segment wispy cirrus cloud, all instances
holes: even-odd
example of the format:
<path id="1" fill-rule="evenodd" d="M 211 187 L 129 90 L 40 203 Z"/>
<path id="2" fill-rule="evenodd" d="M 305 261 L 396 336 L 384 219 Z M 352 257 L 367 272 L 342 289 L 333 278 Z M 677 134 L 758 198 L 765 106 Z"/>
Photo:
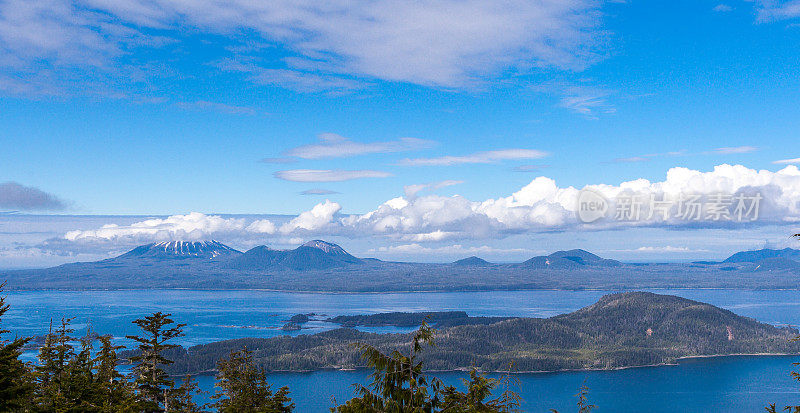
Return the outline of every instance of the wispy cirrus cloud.
<path id="1" fill-rule="evenodd" d="M 790 164 L 800 164 L 800 158 L 794 158 L 790 159 L 786 159 L 778 160 L 771 162 L 774 164 L 785 164 L 783 165 Z"/>
<path id="2" fill-rule="evenodd" d="M 764 23 L 776 21 L 792 19 L 800 17 L 800 1 L 796 0 L 785 1 L 779 0 L 759 0 L 754 3 L 756 6 L 756 21 L 760 23 Z"/>
<path id="3" fill-rule="evenodd" d="M 314 189 L 305 190 L 299 193 L 302 195 L 326 195 L 339 194 L 340 192 L 335 191 L 331 190 L 318 188 L 314 188 Z"/>
<path id="4" fill-rule="evenodd" d="M 418 184 L 408 185 L 404 186 L 404 193 L 407 198 L 412 198 L 417 196 L 417 194 L 423 191 L 428 191 L 435 190 L 450 186 L 458 185 L 464 183 L 464 181 L 456 180 L 445 180 L 443 181 L 435 182 L 423 184 Z"/>
<path id="5" fill-rule="evenodd" d="M 588 119 L 598 119 L 601 114 L 612 114 L 616 112 L 616 107 L 610 102 L 610 98 L 615 93 L 611 90 L 593 85 L 590 81 L 586 81 L 578 83 L 574 83 L 559 81 L 551 81 L 531 86 L 530 89 L 535 92 L 551 95 L 558 97 L 558 102 L 557 106 L 578 114 Z"/>
<path id="6" fill-rule="evenodd" d="M 724 147 L 716 148 L 713 152 L 720 154 L 738 154 L 749 153 L 753 152 L 758 151 L 759 147 L 749 146 L 737 146 L 735 147 Z"/>
<path id="7" fill-rule="evenodd" d="M 607 100 L 608 94 L 603 93 L 593 94 L 585 93 L 583 94 L 569 94 L 560 98 L 559 106 L 584 116 L 590 119 L 598 119 L 598 113 L 611 114 L 617 111 Z"/>
<path id="8" fill-rule="evenodd" d="M 515 172 L 537 172 L 543 169 L 551 167 L 549 166 L 551 165 L 539 164 L 528 164 L 526 165 L 520 165 L 513 168 L 514 173 Z"/>
<path id="9" fill-rule="evenodd" d="M 344 93 L 364 87 L 374 79 L 446 88 L 472 88 L 509 71 L 580 70 L 601 59 L 605 33 L 600 27 L 602 2 L 590 0 L 571 0 L 540 2 L 505 0 L 495 2 L 448 0 L 433 2 L 408 2 L 399 0 L 318 2 L 306 0 L 254 2 L 247 0 L 218 1 L 146 0 L 44 0 L 40 1 L 8 0 L 0 3 L 0 48 L 4 49 L 0 67 L 14 71 L 14 76 L 0 76 L 0 87 L 22 89 L 33 83 L 39 89 L 56 88 L 67 79 L 78 85 L 93 80 L 91 68 L 113 73 L 132 51 L 165 47 L 182 48 L 186 32 L 202 39 L 228 39 L 227 56 L 216 59 L 220 70 L 239 72 L 253 84 L 275 85 L 305 92 L 335 91 Z M 258 61 L 262 43 L 278 48 L 285 57 L 276 61 Z M 37 73 L 30 81 L 12 82 L 25 74 Z M 146 58 L 128 61 L 133 65 L 147 63 Z M 106 85 L 113 88 L 115 82 L 107 80 Z M 130 82 L 124 75 L 115 79 Z"/>
<path id="10" fill-rule="evenodd" d="M 538 159 L 546 157 L 550 154 L 544 151 L 531 149 L 504 149 L 500 150 L 484 151 L 462 156 L 447 156 L 427 158 L 402 159 L 399 164 L 405 166 L 446 166 L 464 164 L 486 164 L 506 160 L 515 160 Z"/>
<path id="11" fill-rule="evenodd" d="M 179 102 L 175 103 L 176 106 L 183 109 L 197 111 L 215 111 L 230 114 L 241 114 L 252 115 L 258 113 L 255 109 L 245 106 L 231 105 L 217 102 L 213 102 L 202 100 L 196 100 L 198 101 L 186 102 Z"/>
<path id="12" fill-rule="evenodd" d="M 368 142 L 357 142 L 337 134 L 329 133 L 325 133 L 318 136 L 319 143 L 300 146 L 286 151 L 285 155 L 289 157 L 295 157 L 305 159 L 315 159 L 348 157 L 369 154 L 390 153 L 416 150 L 429 148 L 435 145 L 435 142 L 427 140 L 415 138 L 405 137 L 390 141 Z"/>
<path id="13" fill-rule="evenodd" d="M 101 7 L 95 7 L 94 1 L 74 1 L 52 0 L 31 1 L 23 0 L 7 0 L 0 3 L 0 62 L 0 90 L 11 95 L 39 96 L 43 95 L 68 96 L 77 94 L 116 99 L 129 97 L 130 88 L 119 88 L 120 83 L 129 85 L 159 72 L 160 61 L 141 59 L 134 64 L 126 59 L 133 51 L 157 49 L 178 42 L 177 37 L 167 37 L 160 34 L 150 33 Z"/>
<path id="14" fill-rule="evenodd" d="M 58 211 L 66 209 L 66 203 L 54 195 L 37 188 L 22 185 L 16 182 L 6 182 L 0 184 L 0 208 L 12 209 L 26 211 Z"/>
<path id="15" fill-rule="evenodd" d="M 258 85 L 277 86 L 305 93 L 321 93 L 339 95 L 362 89 L 369 85 L 366 81 L 355 79 L 337 74 L 293 69 L 279 69 L 264 67 L 250 61 L 241 61 L 234 57 L 222 59 L 212 65 L 222 70 L 229 72 L 238 72 L 244 74 L 247 80 Z"/>
<path id="16" fill-rule="evenodd" d="M 635 156 L 633 157 L 632 157 L 615 158 L 612 162 L 617 163 L 630 163 L 645 162 L 650 160 L 652 158 L 645 156 Z"/>
<path id="17" fill-rule="evenodd" d="M 690 152 L 684 149 L 682 150 L 657 153 L 652 153 L 636 156 L 615 158 L 610 162 L 615 163 L 630 163 L 647 162 L 653 159 L 658 158 L 704 155 L 731 155 L 751 153 L 759 150 L 759 148 L 754 146 L 737 146 L 735 147 L 720 147 L 712 150 L 701 152 Z"/>
<path id="18" fill-rule="evenodd" d="M 374 170 L 323 170 L 301 169 L 278 171 L 274 173 L 275 178 L 296 182 L 336 182 L 367 178 L 385 178 L 393 175 L 387 172 Z"/>
<path id="19" fill-rule="evenodd" d="M 263 163 L 272 164 L 287 164 L 297 162 L 297 158 L 283 157 L 267 157 L 259 160 L 259 162 Z"/>

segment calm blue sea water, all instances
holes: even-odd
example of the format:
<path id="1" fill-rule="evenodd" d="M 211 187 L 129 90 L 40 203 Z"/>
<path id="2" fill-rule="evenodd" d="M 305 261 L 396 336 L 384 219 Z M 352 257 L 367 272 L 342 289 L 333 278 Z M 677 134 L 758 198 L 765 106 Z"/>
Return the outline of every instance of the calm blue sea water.
<path id="1" fill-rule="evenodd" d="M 464 310 L 473 315 L 522 316 L 545 317 L 571 311 L 592 303 L 608 292 L 588 291 L 534 291 L 378 294 L 307 294 L 249 291 L 225 291 L 150 290 L 142 291 L 44 292 L 20 292 L 7 294 L 11 310 L 3 317 L 3 327 L 21 335 L 45 334 L 51 320 L 74 316 L 73 325 L 79 331 L 90 324 L 95 331 L 112 334 L 125 344 L 124 335 L 137 332 L 130 321 L 155 311 L 171 312 L 176 321 L 189 324 L 180 344 L 191 345 L 239 337 L 268 337 L 282 334 L 310 334 L 335 327 L 319 321 L 311 322 L 306 330 L 290 333 L 278 330 L 287 318 L 296 313 L 314 313 L 329 316 L 397 311 L 429 311 Z M 767 402 L 800 403 L 800 384 L 788 377 L 794 357 L 735 357 L 689 361 L 676 366 L 597 372 L 580 372 L 516 375 L 526 411 L 547 411 L 551 408 L 574 412 L 575 394 L 584 380 L 591 390 L 590 398 L 600 412 L 723 411 L 762 411 Z M 774 324 L 800 324 L 800 291 L 655 290 L 715 304 L 743 315 Z M 278 386 L 288 385 L 300 412 L 327 411 L 333 397 L 340 401 L 352 397 L 352 383 L 366 383 L 366 372 L 325 371 L 306 374 L 273 374 L 270 379 Z M 464 375 L 459 373 L 443 373 L 445 381 L 457 384 Z M 212 391 L 213 377 L 199 377 L 205 388 Z M 372 329 L 392 333 L 398 329 Z"/>
<path id="2" fill-rule="evenodd" d="M 699 412 L 763 412 L 768 401 L 783 404 L 800 402 L 800 385 L 789 377 L 788 372 L 794 357 L 732 357 L 683 362 L 676 366 L 640 368 L 613 371 L 536 374 L 522 374 L 514 376 L 520 381 L 513 387 L 523 398 L 522 408 L 528 412 L 549 412 L 552 407 L 563 413 L 575 412 L 576 395 L 580 386 L 585 383 L 589 388 L 589 402 L 598 406 L 596 412 L 647 412 L 652 413 Z M 341 402 L 353 396 L 352 383 L 367 383 L 367 372 L 351 372 L 325 371 L 305 374 L 274 374 L 270 379 L 277 387 L 285 385 L 290 387 L 298 412 L 325 412 L 332 404 L 332 397 Z M 439 373 L 438 376 L 448 383 L 458 385 L 465 375 L 460 373 Z M 200 377 L 199 381 L 207 388 L 213 387 L 213 377 Z"/>

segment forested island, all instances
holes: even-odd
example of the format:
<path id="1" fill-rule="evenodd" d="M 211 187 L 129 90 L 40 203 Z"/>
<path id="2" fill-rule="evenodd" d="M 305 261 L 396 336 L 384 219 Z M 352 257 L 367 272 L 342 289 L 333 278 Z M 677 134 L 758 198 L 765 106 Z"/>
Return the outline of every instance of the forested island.
<path id="1" fill-rule="evenodd" d="M 684 357 L 743 354 L 796 354 L 800 352 L 800 343 L 790 341 L 799 331 L 788 327 L 778 328 L 711 305 L 674 296 L 640 292 L 605 295 L 597 303 L 574 312 L 549 318 L 504 318 L 470 317 L 460 312 L 430 313 L 399 313 L 338 317 L 328 320 L 350 325 L 367 326 L 384 325 L 409 326 L 427 319 L 435 329 L 433 346 L 420 355 L 427 370 L 458 370 L 474 368 L 484 371 L 554 371 L 572 369 L 607 369 L 672 363 Z M 385 353 L 407 347 L 414 334 L 373 334 L 350 328 L 342 328 L 317 334 L 288 337 L 234 339 L 191 347 L 170 349 L 168 357 L 176 362 L 168 367 L 171 375 L 213 372 L 217 361 L 231 352 L 246 348 L 252 352 L 255 363 L 269 371 L 305 371 L 325 369 L 351 369 L 367 367 L 355 342 L 371 345 Z"/>
<path id="2" fill-rule="evenodd" d="M 419 312 L 415 313 L 407 312 L 401 312 L 383 313 L 366 315 L 344 316 L 338 316 L 324 320 L 324 321 L 341 325 L 343 327 L 381 327 L 385 326 L 406 327 L 413 327 L 420 326 L 423 321 L 433 324 L 438 328 L 450 327 L 461 325 L 476 325 L 480 324 L 487 325 L 510 319 L 513 317 L 470 317 L 465 311 L 445 311 L 441 312 Z"/>

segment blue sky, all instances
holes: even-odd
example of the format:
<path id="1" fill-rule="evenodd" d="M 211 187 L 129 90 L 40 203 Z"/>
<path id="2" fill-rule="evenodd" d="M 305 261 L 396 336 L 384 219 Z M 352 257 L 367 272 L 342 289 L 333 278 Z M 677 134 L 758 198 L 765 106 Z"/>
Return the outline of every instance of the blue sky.
<path id="1" fill-rule="evenodd" d="M 599 2 L 582 0 L 412 3 L 398 1 L 309 3 L 232 1 L 223 10 L 211 1 L 140 0 L 14 1 L 0 3 L 0 182 L 11 182 L 0 188 L 0 210 L 42 214 L 97 215 L 274 214 L 296 215 L 329 201 L 337 206 L 330 222 L 262 233 L 244 244 L 263 242 L 288 245 L 310 235 L 360 239 L 347 230 L 321 227 L 349 214 L 368 214 L 393 198 L 458 197 L 478 203 L 512 196 L 541 175 L 553 180 L 559 189 L 637 180 L 665 181 L 670 168 L 681 167 L 707 174 L 724 163 L 775 173 L 800 161 L 797 133 L 800 128 L 800 2 L 746 1 Z M 453 217 L 460 212 L 438 204 L 419 213 L 423 224 L 413 223 L 396 238 L 377 230 L 375 243 L 387 248 L 416 244 L 425 249 L 466 245 L 511 250 L 552 229 L 564 230 L 563 223 L 501 224 L 510 234 L 469 233 L 450 221 L 424 221 L 437 214 Z M 779 178 L 785 209 L 760 228 L 756 239 L 778 239 L 794 225 L 797 182 Z M 119 247 L 153 238 L 187 235 L 169 231 L 130 239 L 114 234 L 109 245 Z M 5 249 L 43 249 L 39 240 Z M 229 235 L 205 229 L 192 237 Z M 702 228 L 689 231 L 701 241 L 709 236 Z M 641 234 L 628 249 L 647 247 Z M 59 257 L 74 260 L 74 249 L 66 248 Z M 92 230 L 89 224 L 75 222 L 75 229 Z M 429 184 L 417 194 L 411 185 Z M 729 227 L 729 231 L 757 231 L 750 228 Z M 614 230 L 605 236 L 630 238 Z M 686 256 L 672 251 L 671 259 Z"/>

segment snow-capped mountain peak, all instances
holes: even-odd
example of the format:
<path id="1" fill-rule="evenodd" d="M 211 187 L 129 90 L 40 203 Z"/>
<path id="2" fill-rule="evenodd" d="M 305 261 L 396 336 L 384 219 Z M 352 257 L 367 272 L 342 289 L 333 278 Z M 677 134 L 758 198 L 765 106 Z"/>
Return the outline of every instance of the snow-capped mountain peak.
<path id="1" fill-rule="evenodd" d="M 136 248 L 121 256 L 120 258 L 132 258 L 136 257 L 147 258 L 190 258 L 195 257 L 213 259 L 219 257 L 242 253 L 230 247 L 217 241 L 212 240 L 195 242 L 187 241 L 167 241 L 143 245 Z"/>
<path id="2" fill-rule="evenodd" d="M 339 246 L 335 244 L 320 240 L 313 240 L 301 245 L 305 247 L 313 248 L 321 250 L 327 254 L 339 256 L 340 255 L 351 255 Z"/>

